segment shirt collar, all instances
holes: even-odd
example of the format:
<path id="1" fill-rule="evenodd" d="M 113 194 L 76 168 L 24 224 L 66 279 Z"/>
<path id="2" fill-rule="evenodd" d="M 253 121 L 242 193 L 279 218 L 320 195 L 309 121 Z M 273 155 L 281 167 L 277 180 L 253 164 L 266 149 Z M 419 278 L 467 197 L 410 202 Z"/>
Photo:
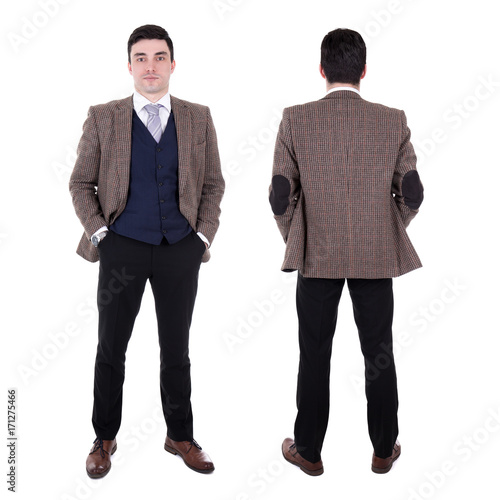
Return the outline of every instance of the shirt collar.
<path id="1" fill-rule="evenodd" d="M 170 114 L 171 108 L 170 92 L 167 92 L 161 99 L 155 103 L 153 103 L 148 99 L 138 92 L 134 90 L 133 99 L 134 110 L 138 113 L 142 110 L 145 105 L 150 104 L 160 104 L 164 106 Z"/>
<path id="2" fill-rule="evenodd" d="M 352 91 L 360 95 L 360 91 L 355 88 L 347 86 L 343 86 L 341 87 L 335 87 L 331 89 L 327 92 L 327 95 L 336 91 L 341 91 L 345 90 Z"/>

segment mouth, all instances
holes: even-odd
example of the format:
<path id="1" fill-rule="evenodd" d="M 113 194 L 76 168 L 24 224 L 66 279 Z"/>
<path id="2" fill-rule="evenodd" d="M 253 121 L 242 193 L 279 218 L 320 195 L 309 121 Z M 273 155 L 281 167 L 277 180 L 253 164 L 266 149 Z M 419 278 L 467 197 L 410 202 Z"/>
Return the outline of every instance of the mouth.
<path id="1" fill-rule="evenodd" d="M 152 75 L 144 77 L 145 80 L 155 80 L 159 78 L 155 76 L 150 76 Z"/>

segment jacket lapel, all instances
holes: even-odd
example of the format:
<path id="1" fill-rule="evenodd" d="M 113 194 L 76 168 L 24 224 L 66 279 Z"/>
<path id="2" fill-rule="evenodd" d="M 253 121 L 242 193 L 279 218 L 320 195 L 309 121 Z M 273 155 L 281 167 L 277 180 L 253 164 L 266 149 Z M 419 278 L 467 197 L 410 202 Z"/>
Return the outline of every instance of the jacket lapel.
<path id="1" fill-rule="evenodd" d="M 178 159 L 179 163 L 178 168 L 179 194 L 181 196 L 187 181 L 190 158 L 191 134 L 191 119 L 189 111 L 182 101 L 171 95 L 171 104 L 175 122 L 178 147 Z"/>
<path id="2" fill-rule="evenodd" d="M 115 123 L 114 121 L 116 144 L 116 165 L 119 182 L 118 188 L 119 196 L 117 210 L 118 215 L 125 207 L 128 194 L 130 173 L 131 151 L 132 119 L 133 111 L 133 96 L 130 96 L 119 103 L 115 111 Z"/>

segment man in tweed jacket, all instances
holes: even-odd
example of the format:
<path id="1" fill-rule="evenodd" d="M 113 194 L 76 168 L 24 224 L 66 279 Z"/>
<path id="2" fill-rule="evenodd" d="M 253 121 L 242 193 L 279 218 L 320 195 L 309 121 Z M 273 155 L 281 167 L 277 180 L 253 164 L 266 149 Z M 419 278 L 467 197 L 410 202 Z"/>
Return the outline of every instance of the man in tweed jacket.
<path id="1" fill-rule="evenodd" d="M 163 28 L 151 24 L 135 29 L 128 42 L 129 70 L 134 80 L 134 96 L 90 108 L 78 149 L 78 156 L 70 181 L 70 189 L 75 209 L 85 231 L 76 252 L 90 262 L 100 261 L 98 288 L 99 336 L 95 366 L 93 422 L 96 438 L 86 462 L 87 474 L 94 479 L 107 474 L 111 466 L 111 456 L 117 448 L 116 435 L 120 426 L 126 351 L 147 280 L 151 285 L 155 301 L 161 357 L 160 388 L 163 412 L 167 426 L 166 450 L 183 458 L 187 466 L 204 474 L 214 470 L 213 463 L 193 438 L 193 420 L 190 398 L 191 389 L 188 339 L 196 292 L 200 264 L 209 260 L 209 249 L 219 225 L 220 205 L 224 190 L 215 131 L 209 108 L 170 96 L 169 81 L 175 66 L 172 40 Z"/>
<path id="2" fill-rule="evenodd" d="M 373 445 L 372 470 L 377 473 L 388 472 L 399 455 L 397 410 L 398 406 L 396 375 L 392 350 L 392 329 L 393 307 L 392 278 L 422 267 L 405 229 L 417 213 L 423 198 L 423 188 L 416 170 L 416 160 L 404 112 L 366 101 L 359 94 L 360 81 L 366 74 L 366 48 L 362 38 L 356 31 L 338 29 L 329 33 L 322 42 L 320 71 L 327 84 L 327 95 L 318 101 L 285 109 L 276 142 L 270 201 L 280 231 L 287 246 L 282 271 L 298 271 L 297 292 L 300 356 L 297 396 L 298 411 L 295 423 L 294 439 L 286 438 L 281 449 L 286 459 L 312 476 L 323 473 L 321 451 L 329 416 L 329 375 L 331 351 L 339 301 L 346 278 L 353 305 L 365 366 L 369 434 Z"/>

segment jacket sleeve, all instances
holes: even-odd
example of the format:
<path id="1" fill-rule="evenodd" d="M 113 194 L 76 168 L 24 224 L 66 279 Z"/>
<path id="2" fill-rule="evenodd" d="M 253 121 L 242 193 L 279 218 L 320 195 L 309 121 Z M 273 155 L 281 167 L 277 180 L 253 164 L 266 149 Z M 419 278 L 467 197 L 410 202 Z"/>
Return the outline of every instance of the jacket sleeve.
<path id="1" fill-rule="evenodd" d="M 416 169 L 416 157 L 413 146 L 410 141 L 411 133 L 407 125 L 405 113 L 401 110 L 401 142 L 398 154 L 392 182 L 392 193 L 404 224 L 406 228 L 416 215 L 423 200 L 423 187 Z"/>
<path id="2" fill-rule="evenodd" d="M 293 144 L 290 122 L 289 110 L 288 108 L 283 111 L 283 117 L 279 129 L 275 147 L 271 185 L 269 189 L 269 200 L 276 222 L 285 242 L 287 241 L 294 212 L 301 191 L 299 170 Z"/>
<path id="3" fill-rule="evenodd" d="M 206 135 L 205 168 L 201 199 L 198 208 L 198 214 L 196 230 L 204 235 L 211 244 L 219 227 L 220 205 L 225 189 L 225 182 L 222 174 L 219 154 L 216 133 L 209 108 L 207 108 L 207 124 Z"/>
<path id="4" fill-rule="evenodd" d="M 106 225 L 99 202 L 97 194 L 97 188 L 101 154 L 98 133 L 94 115 L 92 107 L 89 110 L 87 118 L 83 126 L 83 133 L 78 146 L 77 153 L 77 158 L 69 183 L 69 188 L 76 213 L 84 228 L 87 238 L 90 239 L 93 234 L 101 228 Z"/>

